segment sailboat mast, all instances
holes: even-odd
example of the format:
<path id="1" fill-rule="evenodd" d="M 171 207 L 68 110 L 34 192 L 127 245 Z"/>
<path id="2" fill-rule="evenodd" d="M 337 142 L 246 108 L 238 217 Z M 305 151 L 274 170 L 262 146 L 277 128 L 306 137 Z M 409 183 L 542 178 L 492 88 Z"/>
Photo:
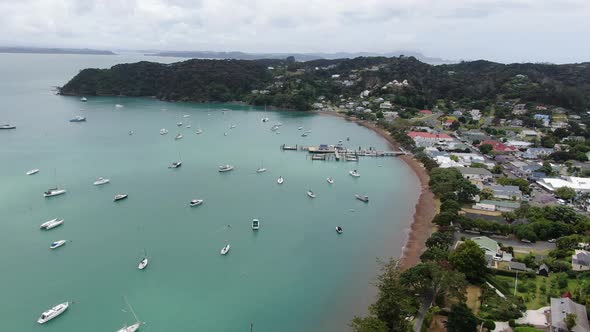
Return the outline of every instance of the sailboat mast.
<path id="1" fill-rule="evenodd" d="M 132 307 L 128 301 L 125 295 L 124 298 L 124 299 L 126 303 L 133 315 L 137 323 L 138 321 L 139 323 L 139 320 Z"/>

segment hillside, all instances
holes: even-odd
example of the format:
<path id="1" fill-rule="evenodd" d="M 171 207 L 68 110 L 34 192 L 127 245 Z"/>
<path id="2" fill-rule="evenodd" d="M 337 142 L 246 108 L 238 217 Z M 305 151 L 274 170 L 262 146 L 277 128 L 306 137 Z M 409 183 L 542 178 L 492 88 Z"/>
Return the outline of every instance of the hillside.
<path id="1" fill-rule="evenodd" d="M 453 101 L 465 100 L 493 102 L 500 96 L 506 99 L 518 99 L 522 101 L 555 105 L 581 112 L 587 111 L 590 106 L 590 63 L 560 65 L 542 64 L 502 64 L 485 61 L 476 61 L 434 66 L 419 61 L 412 57 L 360 57 L 352 59 L 321 59 L 304 62 L 295 62 L 293 58 L 285 60 L 268 59 L 258 60 L 189 60 L 168 65 L 146 62 L 118 65 L 108 69 L 87 69 L 82 71 L 61 88 L 61 93 L 68 95 L 106 95 L 155 96 L 164 100 L 180 100 L 201 102 L 239 100 L 257 104 L 264 104 L 303 110 L 308 109 L 321 96 L 335 104 L 347 97 L 357 97 L 361 91 L 370 90 L 372 96 L 382 95 L 395 99 L 395 103 L 402 107 L 429 108 L 440 100 Z M 410 83 L 407 88 L 390 91 L 381 88 L 393 80 L 406 80 Z"/>

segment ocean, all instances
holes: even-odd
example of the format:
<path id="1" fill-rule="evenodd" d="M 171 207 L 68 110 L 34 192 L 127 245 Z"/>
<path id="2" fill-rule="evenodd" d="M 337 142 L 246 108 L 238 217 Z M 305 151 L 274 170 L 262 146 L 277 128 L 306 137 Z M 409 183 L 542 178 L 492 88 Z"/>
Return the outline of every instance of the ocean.
<path id="1" fill-rule="evenodd" d="M 313 161 L 305 151 L 281 151 L 281 144 L 311 146 L 342 143 L 350 148 L 369 147 L 388 151 L 387 141 L 368 129 L 340 118 L 288 111 L 266 111 L 260 107 L 226 104 L 168 103 L 149 98 L 91 97 L 84 103 L 77 97 L 56 96 L 53 87 L 63 85 L 82 68 L 106 68 L 118 63 L 146 61 L 173 62 L 181 59 L 148 57 L 136 54 L 110 56 L 74 55 L 0 54 L 0 123 L 16 124 L 16 130 L 0 130 L 0 267 L 0 331 L 114 331 L 135 321 L 124 301 L 125 296 L 141 321 L 145 322 L 139 331 L 251 331 L 283 331 L 345 331 L 354 315 L 364 315 L 376 292 L 371 285 L 378 272 L 377 258 L 399 257 L 420 191 L 419 182 L 408 166 L 394 157 L 379 158 L 363 157 L 357 162 Z M 67 312 L 42 326 L 35 322 L 42 312 L 65 300 L 72 302 Z M 53 218 L 65 218 L 64 226 L 41 232 L 39 224 Z M 44 198 L 42 192 L 57 185 L 69 191 L 58 197 Z M 143 272 L 136 268 L 145 251 L 151 262 Z M 220 174 L 216 168 L 224 163 L 236 166 L 234 171 Z M 69 240 L 65 246 L 50 251 L 49 244 L 60 239 Z M 111 183 L 101 186 L 92 185 L 99 176 L 111 179 Z M 354 193 L 369 195 L 369 204 L 354 199 Z M 128 193 L 128 199 L 114 203 L 113 198 L 116 193 Z M 260 218 L 261 230 L 251 230 L 251 219 Z M 231 244 L 231 251 L 224 257 L 219 252 L 226 242 Z M 87 117 L 87 122 L 69 123 L 76 114 Z M 202 206 L 188 207 L 190 199 L 204 199 Z M 178 159 L 184 163 L 178 170 L 167 167 Z M 40 168 L 38 175 L 26 176 L 25 171 Z M 358 169 L 361 178 L 350 177 L 349 170 Z M 314 200 L 306 196 L 308 188 L 318 194 Z M 275 133 L 269 127 L 279 122 L 283 124 Z M 275 182 L 280 175 L 286 180 L 282 186 Z M 159 135 L 161 127 L 170 130 L 168 135 Z M 344 234 L 334 232 L 337 225 L 343 226 Z M 254 171 L 262 166 L 269 170 L 261 174 Z M 327 184 L 326 177 L 334 177 L 335 184 Z M 300 136 L 306 130 L 312 130 L 308 137 Z M 177 132 L 185 137 L 175 141 Z"/>

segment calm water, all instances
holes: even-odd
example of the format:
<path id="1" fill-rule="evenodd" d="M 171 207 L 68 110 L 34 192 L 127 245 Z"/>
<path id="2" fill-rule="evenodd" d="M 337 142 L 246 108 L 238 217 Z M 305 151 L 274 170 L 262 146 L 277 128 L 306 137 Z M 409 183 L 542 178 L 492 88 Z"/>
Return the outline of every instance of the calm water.
<path id="1" fill-rule="evenodd" d="M 84 104 L 78 98 L 53 95 L 50 87 L 63 84 L 80 69 L 87 67 L 107 67 L 116 63 L 144 60 L 141 56 L 18 55 L 0 54 L 0 121 L 16 124 L 18 129 L 0 131 L 0 244 L 0 331 L 114 331 L 134 318 L 123 309 L 125 295 L 141 319 L 147 322 L 140 331 L 249 331 L 251 321 L 255 331 L 343 331 L 354 314 L 362 314 L 372 297 L 370 283 L 376 273 L 376 257 L 398 256 L 401 249 L 418 194 L 417 179 L 401 161 L 394 158 L 366 158 L 357 163 L 311 161 L 305 153 L 279 150 L 282 143 L 303 145 L 334 144 L 350 136 L 349 147 L 370 146 L 386 150 L 386 142 L 369 130 L 337 118 L 289 112 L 265 112 L 272 121 L 262 124 L 263 111 L 249 106 L 166 103 L 146 98 L 91 98 Z M 42 326 L 35 322 L 41 312 L 65 300 L 75 301 L 64 315 Z M 65 225 L 50 231 L 39 231 L 39 223 L 57 217 L 65 218 Z M 56 185 L 64 186 L 69 193 L 46 200 L 43 191 Z M 145 248 L 151 260 L 145 272 L 136 268 Z M 54 252 L 48 248 L 52 240 L 72 240 Z M 235 164 L 233 173 L 217 173 L 218 164 Z M 112 183 L 98 187 L 91 184 L 99 176 L 110 178 Z M 188 208 L 188 202 L 195 197 L 206 200 L 202 207 Z M 118 191 L 130 194 L 127 200 L 115 203 L 111 200 Z M 87 123 L 71 123 L 67 120 L 80 114 L 89 118 Z M 369 205 L 353 198 L 356 192 L 371 196 Z M 251 218 L 261 219 L 261 229 L 254 233 L 250 227 Z M 226 257 L 218 253 L 227 240 L 233 248 Z M 180 157 L 184 163 L 180 169 L 167 169 L 168 165 Z M 277 135 L 268 129 L 279 120 L 284 124 Z M 313 131 L 308 138 L 300 137 L 299 125 Z M 363 175 L 356 180 L 347 173 L 355 167 Z M 38 175 L 25 176 L 25 170 L 40 168 Z M 305 195 L 309 187 L 318 194 L 313 200 Z M 270 170 L 256 175 L 255 171 L 261 164 Z M 176 127 L 177 121 L 192 125 L 191 129 Z M 336 235 L 335 225 L 343 225 L 344 234 Z M 276 185 L 278 175 L 286 178 L 283 186 Z M 171 132 L 163 137 L 158 132 L 163 126 Z M 171 62 L 175 59 L 148 58 L 152 61 Z M 332 187 L 325 181 L 329 175 L 336 180 Z M 184 133 L 184 139 L 174 141 L 176 132 Z M 205 133 L 194 134 L 199 125 Z M 233 111 L 222 113 L 220 108 L 229 108 Z"/>

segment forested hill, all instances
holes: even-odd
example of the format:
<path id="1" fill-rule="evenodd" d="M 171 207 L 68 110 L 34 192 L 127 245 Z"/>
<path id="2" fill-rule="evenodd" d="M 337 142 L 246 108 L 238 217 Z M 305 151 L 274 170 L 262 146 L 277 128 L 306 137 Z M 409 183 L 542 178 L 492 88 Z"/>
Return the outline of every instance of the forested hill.
<path id="1" fill-rule="evenodd" d="M 501 98 L 561 106 L 579 112 L 588 111 L 590 104 L 590 63 L 558 65 L 546 64 L 502 64 L 485 61 L 476 61 L 434 66 L 421 62 L 414 57 L 361 57 L 353 59 L 315 60 L 304 62 L 295 62 L 293 58 L 282 60 L 190 60 L 167 65 L 148 62 L 118 65 L 108 69 L 85 69 L 60 89 L 64 95 L 106 95 L 155 96 L 163 100 L 204 101 L 243 101 L 255 104 L 264 104 L 306 110 L 322 95 L 324 100 L 337 105 L 347 98 L 356 98 L 363 90 L 369 90 L 372 97 L 380 97 L 394 101 L 396 107 L 430 108 L 439 101 L 481 101 L 489 103 Z M 383 88 L 393 80 L 407 80 L 410 84 L 402 89 Z"/>

